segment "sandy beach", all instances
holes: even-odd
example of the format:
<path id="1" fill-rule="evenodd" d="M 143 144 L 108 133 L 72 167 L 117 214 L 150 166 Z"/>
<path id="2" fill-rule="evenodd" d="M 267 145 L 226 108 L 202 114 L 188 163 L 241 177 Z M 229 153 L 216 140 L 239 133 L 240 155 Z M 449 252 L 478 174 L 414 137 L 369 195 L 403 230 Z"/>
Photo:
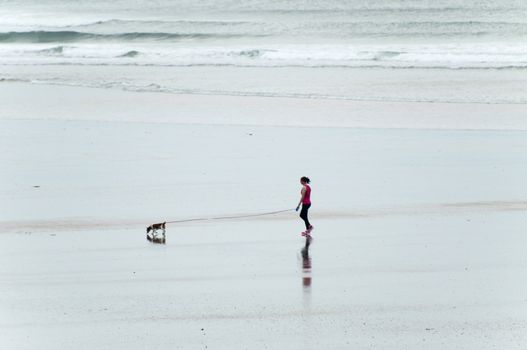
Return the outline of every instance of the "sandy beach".
<path id="1" fill-rule="evenodd" d="M 0 148 L 2 153 L 0 207 L 0 342 L 5 349 L 49 349 L 57 347 L 84 349 L 234 349 L 479 349 L 523 349 L 527 341 L 527 297 L 525 243 L 527 196 L 525 185 L 527 139 L 521 105 L 390 103 L 231 96 L 190 96 L 13 83 L 0 85 Z M 314 242 L 307 256 L 302 256 L 301 222 L 294 211 L 262 217 L 167 225 L 167 245 L 155 245 L 145 240 L 145 226 L 160 221 L 261 212 L 293 208 L 299 199 L 298 177 L 308 174 L 313 181 Z M 26 96 L 33 96 L 32 103 L 22 103 Z"/>
<path id="2" fill-rule="evenodd" d="M 341 350 L 527 350 L 527 185 L 527 5 L 526 1 L 298 0 L 276 1 L 246 0 L 121 0 L 115 1 L 3 0 L 0 13 L 0 350 L 139 350 L 206 349 Z M 308 250 L 302 232 L 307 226 L 296 211 L 304 175 L 310 178 L 312 206 L 309 210 L 313 239 Z M 167 222 L 164 245 L 147 240 L 147 226 Z"/>

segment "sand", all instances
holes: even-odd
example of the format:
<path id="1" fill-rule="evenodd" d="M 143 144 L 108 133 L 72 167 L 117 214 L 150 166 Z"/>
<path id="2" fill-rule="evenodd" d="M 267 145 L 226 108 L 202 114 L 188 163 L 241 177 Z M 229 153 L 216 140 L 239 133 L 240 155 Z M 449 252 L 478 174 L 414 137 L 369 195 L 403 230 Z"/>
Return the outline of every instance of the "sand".
<path id="1" fill-rule="evenodd" d="M 524 178 L 527 173 L 527 139 L 521 105 L 390 103 L 228 96 L 191 96 L 4 83 L 0 88 L 0 162 L 0 342 L 2 349 L 49 349 L 58 347 L 81 349 L 206 349 L 353 349 L 524 349 L 527 342 L 527 259 L 524 255 L 527 200 Z M 308 258 L 302 256 L 301 222 L 294 211 L 257 218 L 167 225 L 167 245 L 155 245 L 145 240 L 145 227 L 153 222 L 288 209 L 297 205 L 302 175 L 313 178 L 313 206 L 311 214 L 315 239 Z"/>

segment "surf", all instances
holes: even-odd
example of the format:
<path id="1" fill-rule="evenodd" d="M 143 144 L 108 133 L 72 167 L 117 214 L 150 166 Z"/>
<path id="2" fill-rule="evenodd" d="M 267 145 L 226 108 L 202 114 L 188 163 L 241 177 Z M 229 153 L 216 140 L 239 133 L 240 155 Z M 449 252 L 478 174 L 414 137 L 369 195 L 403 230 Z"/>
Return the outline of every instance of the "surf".
<path id="1" fill-rule="evenodd" d="M 146 42 L 169 41 L 177 41 L 193 39 L 195 40 L 220 39 L 240 37 L 240 35 L 232 34 L 200 33 L 181 33 L 159 32 L 130 32 L 111 34 L 103 34 L 87 32 L 71 31 L 55 31 L 37 30 L 39 31 L 9 32 L 0 33 L 0 43 L 64 43 L 87 42 L 118 42 L 141 41 Z"/>

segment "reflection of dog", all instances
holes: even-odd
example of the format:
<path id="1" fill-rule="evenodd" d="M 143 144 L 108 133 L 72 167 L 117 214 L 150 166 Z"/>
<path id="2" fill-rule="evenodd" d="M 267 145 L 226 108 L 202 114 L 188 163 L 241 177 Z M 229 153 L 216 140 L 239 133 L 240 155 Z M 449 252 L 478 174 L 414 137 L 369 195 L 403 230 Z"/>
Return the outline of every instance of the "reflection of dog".
<path id="1" fill-rule="evenodd" d="M 166 237 L 165 232 L 165 228 L 166 222 L 162 222 L 164 223 L 151 224 L 153 225 L 148 226 L 146 230 L 147 234 L 147 240 L 151 241 L 155 243 L 165 243 Z M 162 234 L 161 237 L 158 237 L 157 232 L 158 230 L 162 230 Z"/>

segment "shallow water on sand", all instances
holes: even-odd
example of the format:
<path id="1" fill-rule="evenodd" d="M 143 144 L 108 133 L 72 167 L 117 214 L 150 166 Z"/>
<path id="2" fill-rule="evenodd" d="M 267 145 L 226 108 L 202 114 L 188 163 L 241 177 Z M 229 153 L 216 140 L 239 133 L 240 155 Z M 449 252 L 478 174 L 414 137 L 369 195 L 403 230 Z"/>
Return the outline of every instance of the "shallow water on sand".
<path id="1" fill-rule="evenodd" d="M 1 309 L 2 343 L 9 348 L 28 349 L 35 348 L 48 349 L 60 344 L 82 349 L 127 347 L 131 349 L 189 347 L 229 349 L 233 347 L 302 348 L 342 348 L 357 347 L 392 348 L 394 342 L 406 349 L 457 347 L 489 349 L 499 345 L 518 350 L 525 341 L 526 287 L 519 276 L 526 272 L 527 262 L 521 249 L 525 242 L 523 230 L 527 223 L 520 213 L 491 214 L 403 216 L 371 219 L 315 219 L 314 242 L 307 257 L 299 253 L 303 245 L 298 220 L 278 221 L 231 222 L 169 226 L 167 245 L 152 245 L 139 230 L 46 233 L 38 234 L 3 234 L 0 276 L 3 284 Z"/>

